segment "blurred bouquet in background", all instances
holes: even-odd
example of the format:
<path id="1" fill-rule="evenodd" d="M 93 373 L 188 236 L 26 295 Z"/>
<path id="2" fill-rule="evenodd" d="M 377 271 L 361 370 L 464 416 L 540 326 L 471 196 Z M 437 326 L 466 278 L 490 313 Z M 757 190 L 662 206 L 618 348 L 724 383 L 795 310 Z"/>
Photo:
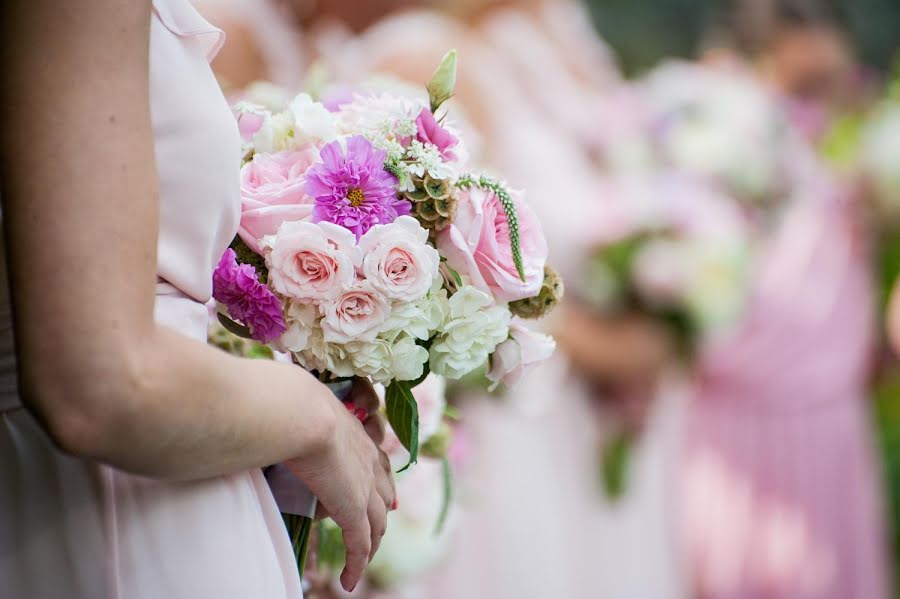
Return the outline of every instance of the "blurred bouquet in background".
<path id="1" fill-rule="evenodd" d="M 900 219 L 900 64 L 897 65 L 895 79 L 889 83 L 885 97 L 878 103 L 863 122 L 859 136 L 858 167 L 866 189 L 870 193 L 878 212 L 895 225 Z"/>
<path id="2" fill-rule="evenodd" d="M 542 317 L 557 303 L 561 287 L 546 264 L 548 249 L 541 225 L 519 192 L 488 176 L 470 173 L 464 141 L 439 109 L 452 94 L 456 76 L 456 54 L 447 54 L 427 87 L 426 101 L 389 93 L 359 94 L 329 107 L 301 93 L 277 113 L 243 100 L 233 108 L 244 144 L 241 174 L 242 213 L 239 233 L 214 272 L 213 289 L 222 325 L 237 336 L 256 339 L 331 384 L 362 376 L 385 387 L 384 410 L 394 435 L 406 452 L 403 470 L 419 459 L 422 424 L 414 389 L 432 373 L 456 380 L 485 367 L 494 383 L 513 384 L 539 357 L 548 358 L 554 347 L 552 338 L 527 331 L 521 319 Z M 307 518 L 288 519 L 301 571 L 310 524 Z"/>
<path id="3" fill-rule="evenodd" d="M 661 321 L 667 326 L 688 359 L 700 342 L 725 333 L 737 322 L 744 304 L 749 270 L 750 238 L 745 219 L 733 201 L 697 179 L 670 171 L 647 177 L 625 177 L 612 180 L 603 191 L 606 222 L 594 231 L 595 237 L 586 244 L 592 248 L 586 260 L 582 282 L 576 292 L 594 308 L 605 315 L 636 313 Z"/>

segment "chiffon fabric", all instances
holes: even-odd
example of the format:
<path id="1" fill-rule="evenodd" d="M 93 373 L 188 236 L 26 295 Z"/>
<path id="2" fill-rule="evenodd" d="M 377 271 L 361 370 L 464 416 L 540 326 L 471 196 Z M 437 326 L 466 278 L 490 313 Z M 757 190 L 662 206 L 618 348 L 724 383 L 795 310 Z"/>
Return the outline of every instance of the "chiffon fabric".
<path id="1" fill-rule="evenodd" d="M 131 475 L 111 467 L 60 453 L 18 398 L 8 293 L 0 304 L 0 597 L 7 599 L 300 599 L 302 592 L 290 545 L 276 506 L 259 469 L 199 481 L 169 482 Z M 240 201 L 238 179 L 240 141 L 235 122 L 208 65 L 225 37 L 195 11 L 187 0 L 153 0 L 150 44 L 151 108 L 159 182 L 160 226 L 158 245 L 158 277 L 155 313 L 157 322 L 205 343 L 212 270 L 238 228 Z"/>
<path id="2" fill-rule="evenodd" d="M 697 391 L 689 405 L 678 493 L 689 574 L 702 599 L 766 598 L 771 599 L 886 599 L 889 595 L 884 513 L 864 391 L 873 339 L 873 301 L 864 248 L 858 243 L 852 206 L 832 187 L 811 185 L 786 214 L 764 252 L 745 321 L 734 335 L 707 350 Z"/>

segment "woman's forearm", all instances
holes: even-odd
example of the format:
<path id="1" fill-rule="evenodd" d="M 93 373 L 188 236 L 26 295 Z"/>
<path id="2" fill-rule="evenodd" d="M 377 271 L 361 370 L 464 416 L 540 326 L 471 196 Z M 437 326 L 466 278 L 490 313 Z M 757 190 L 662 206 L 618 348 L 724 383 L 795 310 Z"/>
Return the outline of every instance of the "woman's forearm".
<path id="1" fill-rule="evenodd" d="M 25 393 L 56 442 L 68 451 L 116 466 L 132 473 L 167 479 L 196 479 L 232 473 L 322 451 L 333 437 L 336 409 L 343 409 L 327 388 L 299 367 L 270 361 L 237 358 L 163 327 L 155 327 L 147 337 L 133 339 L 130 345 L 106 349 L 112 355 L 99 361 L 96 354 L 83 361 L 84 368 L 68 374 L 52 365 L 29 369 L 35 382 Z M 92 369 L 96 363 L 108 364 L 101 372 Z"/>

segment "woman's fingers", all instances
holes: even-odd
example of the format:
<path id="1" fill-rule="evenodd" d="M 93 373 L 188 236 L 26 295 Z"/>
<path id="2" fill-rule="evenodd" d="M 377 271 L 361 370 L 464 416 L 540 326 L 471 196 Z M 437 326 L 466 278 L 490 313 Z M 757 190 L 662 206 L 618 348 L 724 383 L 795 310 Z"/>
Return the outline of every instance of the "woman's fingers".
<path id="1" fill-rule="evenodd" d="M 380 447 L 384 441 L 385 437 L 385 424 L 383 419 L 380 414 L 374 413 L 369 416 L 363 424 L 366 432 L 371 440 L 375 443 L 376 446 Z"/>
<path id="2" fill-rule="evenodd" d="M 346 549 L 346 564 L 340 578 L 342 587 L 349 592 L 355 588 L 364 573 L 368 563 L 372 545 L 372 535 L 368 513 L 362 514 L 351 523 L 339 523 L 342 527 L 344 541 Z"/>
<path id="3" fill-rule="evenodd" d="M 376 472 L 375 483 L 375 489 L 383 501 L 387 509 L 393 509 L 395 501 L 396 493 L 390 462 L 388 457 L 384 452 L 379 450 L 380 458 L 380 471 Z"/>
<path id="4" fill-rule="evenodd" d="M 379 547 L 387 528 L 387 508 L 384 503 L 382 498 L 377 492 L 373 490 L 369 503 L 368 514 L 371 536 L 371 546 L 368 558 L 369 562 L 373 558 Z"/>
<path id="5" fill-rule="evenodd" d="M 368 379 L 358 377 L 353 380 L 353 386 L 348 400 L 352 402 L 356 407 L 363 408 L 369 414 L 373 414 L 379 410 L 380 406 L 380 400 L 371 383 Z"/>

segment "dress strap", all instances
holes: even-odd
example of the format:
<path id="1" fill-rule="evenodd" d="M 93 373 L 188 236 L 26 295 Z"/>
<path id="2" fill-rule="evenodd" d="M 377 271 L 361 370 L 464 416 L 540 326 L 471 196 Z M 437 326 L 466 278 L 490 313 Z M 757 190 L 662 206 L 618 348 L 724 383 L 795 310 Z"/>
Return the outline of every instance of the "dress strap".
<path id="1" fill-rule="evenodd" d="M 153 13 L 166 28 L 179 37 L 196 37 L 206 42 L 205 48 L 207 59 L 211 62 L 221 48 L 225 41 L 225 33 L 207 21 L 193 6 L 188 0 L 152 0 Z"/>

